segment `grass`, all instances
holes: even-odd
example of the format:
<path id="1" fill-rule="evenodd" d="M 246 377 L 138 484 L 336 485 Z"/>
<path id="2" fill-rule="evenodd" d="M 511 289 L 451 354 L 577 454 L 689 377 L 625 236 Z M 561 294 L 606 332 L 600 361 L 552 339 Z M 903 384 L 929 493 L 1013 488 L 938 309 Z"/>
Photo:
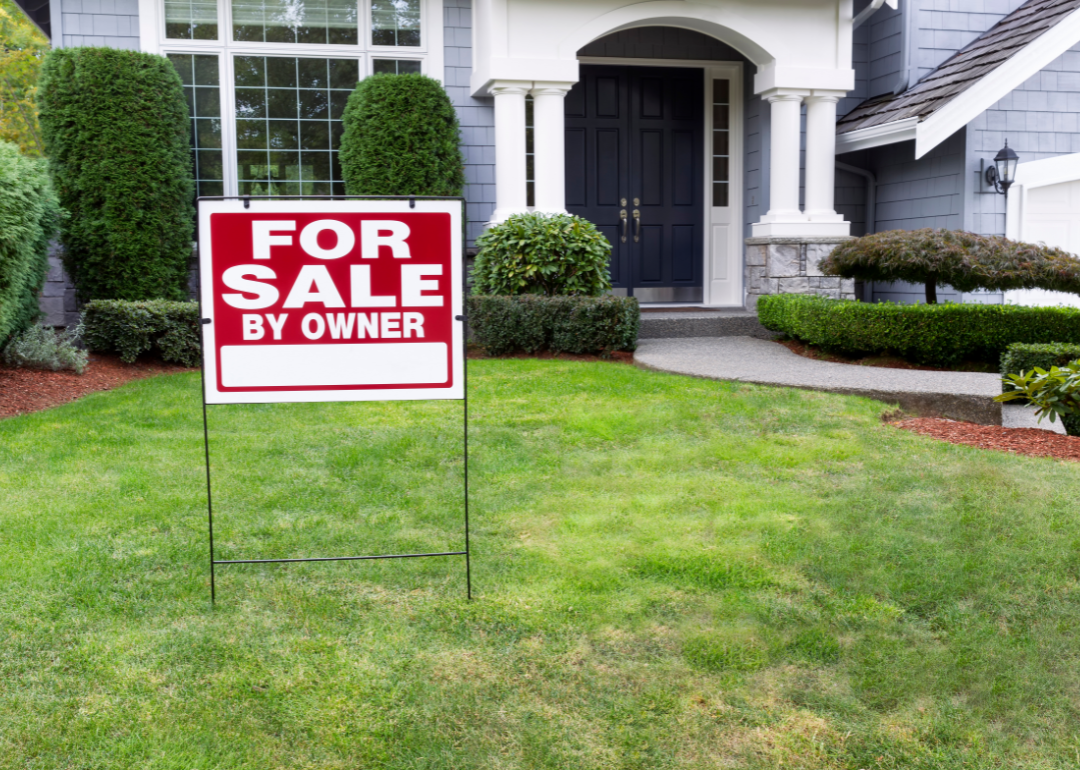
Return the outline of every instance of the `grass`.
<path id="1" fill-rule="evenodd" d="M 391 768 L 395 770 L 670 768 L 1076 768 L 1080 762 L 1080 467 L 939 443 L 880 424 L 883 405 L 863 399 L 680 378 L 613 364 L 484 360 L 470 363 L 475 602 L 466 603 L 461 559 L 220 568 L 216 611 L 209 606 L 198 376 L 178 375 L 142 381 L 49 411 L 0 422 L 0 768 Z M 461 545 L 460 403 L 247 406 L 211 409 L 218 554 L 222 558 L 455 549 Z"/>

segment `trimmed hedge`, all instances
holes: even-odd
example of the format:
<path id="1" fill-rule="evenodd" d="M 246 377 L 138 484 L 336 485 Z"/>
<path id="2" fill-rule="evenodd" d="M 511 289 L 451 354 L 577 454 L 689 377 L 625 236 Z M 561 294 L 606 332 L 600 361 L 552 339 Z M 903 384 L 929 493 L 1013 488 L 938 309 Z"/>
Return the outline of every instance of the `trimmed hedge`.
<path id="1" fill-rule="evenodd" d="M 773 295 L 760 298 L 757 305 L 759 321 L 769 329 L 826 349 L 853 355 L 868 354 L 893 354 L 917 363 L 938 366 L 951 366 L 968 360 L 998 363 L 1009 345 L 1016 343 L 1080 342 L 1080 310 L 1074 308 L 960 304 L 906 305 L 838 300 L 806 295 Z"/>
<path id="2" fill-rule="evenodd" d="M 343 116 L 344 128 L 339 156 L 347 192 L 351 195 L 406 195 L 461 196 L 465 181 L 463 158 L 459 148 L 459 128 L 457 114 L 446 92 L 438 81 L 420 74 L 376 74 L 361 81 L 349 97 Z"/>
<path id="3" fill-rule="evenodd" d="M 118 353 L 123 361 L 131 363 L 141 354 L 153 351 L 165 361 L 193 367 L 200 365 L 200 316 L 197 302 L 97 300 L 86 304 L 82 318 L 85 328 L 84 339 L 88 347 L 93 351 Z"/>
<path id="4" fill-rule="evenodd" d="M 71 214 L 61 226 L 65 265 L 81 299 L 185 299 L 188 263 L 192 253 L 194 212 L 188 113 L 181 82 L 172 64 L 164 57 L 134 51 L 105 48 L 63 48 L 53 50 L 44 63 L 39 93 L 40 121 L 53 180 L 62 206 Z"/>
<path id="5" fill-rule="evenodd" d="M 596 297 L 546 297 L 537 295 L 495 296 L 474 295 L 467 298 L 468 321 L 475 341 L 484 347 L 488 354 L 498 356 L 521 350 L 528 353 L 546 350 L 557 353 L 586 354 L 605 354 L 614 351 L 633 351 L 636 347 L 640 314 L 637 299 L 610 296 Z"/>
<path id="6" fill-rule="evenodd" d="M 38 297 L 48 272 L 48 246 L 58 223 L 60 211 L 49 181 L 44 162 L 21 155 L 15 145 L 7 142 L 0 142 L 0 348 L 12 336 L 30 328 L 40 315 Z"/>

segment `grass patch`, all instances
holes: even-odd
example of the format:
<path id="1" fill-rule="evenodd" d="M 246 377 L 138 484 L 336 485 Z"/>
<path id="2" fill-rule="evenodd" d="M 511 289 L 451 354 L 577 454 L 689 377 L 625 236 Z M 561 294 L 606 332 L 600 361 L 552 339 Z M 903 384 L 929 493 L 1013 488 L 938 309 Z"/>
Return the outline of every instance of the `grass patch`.
<path id="1" fill-rule="evenodd" d="M 460 559 L 220 568 L 218 609 L 209 608 L 198 376 L 161 376 L 0 425 L 0 768 L 389 768 L 395 770 L 581 768 L 1075 768 L 1080 761 L 1080 519 L 1078 466 L 942 444 L 880 424 L 880 403 L 832 395 L 689 379 L 603 363 L 480 360 L 470 363 L 475 602 L 466 603 Z M 457 549 L 461 544 L 460 403 L 431 403 L 211 407 L 217 544 L 220 559 Z"/>

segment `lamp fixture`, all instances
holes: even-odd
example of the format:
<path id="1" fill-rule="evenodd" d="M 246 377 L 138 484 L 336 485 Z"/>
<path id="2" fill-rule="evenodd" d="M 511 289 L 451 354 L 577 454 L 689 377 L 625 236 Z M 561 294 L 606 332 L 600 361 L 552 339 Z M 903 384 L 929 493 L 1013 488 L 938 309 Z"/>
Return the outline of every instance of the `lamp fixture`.
<path id="1" fill-rule="evenodd" d="M 1018 163 L 1018 155 L 1008 146 L 1007 139 L 1004 146 L 997 154 L 994 159 L 994 165 L 988 167 L 985 172 L 985 179 L 987 184 L 993 187 L 996 192 L 1007 196 L 1009 189 L 1015 181 L 1016 168 Z"/>

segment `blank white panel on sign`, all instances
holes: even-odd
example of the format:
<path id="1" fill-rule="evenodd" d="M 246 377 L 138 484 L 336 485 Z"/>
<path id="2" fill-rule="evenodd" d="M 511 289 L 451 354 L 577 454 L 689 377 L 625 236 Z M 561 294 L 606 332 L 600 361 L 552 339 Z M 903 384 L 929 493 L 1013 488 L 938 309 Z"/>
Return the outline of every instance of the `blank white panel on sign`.
<path id="1" fill-rule="evenodd" d="M 221 375 L 224 387 L 288 387 L 439 384 L 448 381 L 448 345 L 440 342 L 422 343 L 405 343 L 308 345 L 262 345 L 222 346 L 221 351 Z"/>

